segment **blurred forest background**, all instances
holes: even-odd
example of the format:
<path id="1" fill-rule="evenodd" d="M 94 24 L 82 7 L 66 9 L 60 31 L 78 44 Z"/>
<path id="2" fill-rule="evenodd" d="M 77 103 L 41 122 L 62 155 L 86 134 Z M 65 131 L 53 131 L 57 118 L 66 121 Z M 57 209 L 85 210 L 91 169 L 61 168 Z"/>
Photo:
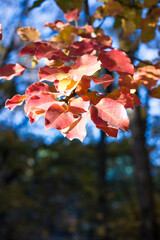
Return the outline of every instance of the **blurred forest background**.
<path id="1" fill-rule="evenodd" d="M 117 139 L 108 138 L 88 122 L 87 132 L 88 134 L 83 144 L 77 140 L 70 142 L 61 135 L 58 131 L 53 129 L 45 132 L 42 119 L 30 126 L 29 122 L 23 112 L 23 107 L 18 108 L 12 112 L 4 108 L 4 102 L 18 92 L 22 94 L 29 85 L 37 80 L 37 71 L 28 71 L 20 78 L 15 78 L 11 81 L 0 80 L 0 191 L 0 240 L 128 240 L 160 240 L 160 99 L 149 99 L 147 90 L 143 86 L 138 90 L 142 105 L 129 113 L 131 121 L 130 129 L 133 133 L 120 133 Z M 57 3 L 63 8 L 67 8 L 69 2 L 70 10 L 77 4 L 82 6 L 79 23 L 83 26 L 103 3 L 95 0 L 83 1 L 57 0 L 56 4 L 54 0 L 36 1 L 42 4 L 28 11 L 33 4 L 34 0 L 0 0 L 0 22 L 3 28 L 3 39 L 0 45 L 0 68 L 7 63 L 17 63 L 17 54 L 24 45 L 15 31 L 22 26 L 33 26 L 41 32 L 43 38 L 48 40 L 52 34 L 51 30 L 41 27 L 47 22 L 52 22 L 58 19 L 65 21 L 63 11 L 58 7 Z M 160 26 L 159 21 L 155 23 L 153 14 L 150 18 L 151 23 L 148 32 L 136 28 L 133 34 L 124 37 L 120 18 L 113 14 L 106 14 L 104 18 L 93 22 L 94 27 L 100 27 L 113 38 L 113 46 L 124 50 L 133 61 L 138 64 L 139 60 L 155 62 L 159 59 L 160 35 L 158 31 Z M 133 1 L 125 0 L 118 2 L 127 8 L 125 17 L 134 15 L 133 19 L 146 19 L 153 10 L 160 7 L 159 1 Z M 20 57 L 18 62 L 25 65 L 30 59 Z M 139 4 L 148 3 L 140 10 Z"/>

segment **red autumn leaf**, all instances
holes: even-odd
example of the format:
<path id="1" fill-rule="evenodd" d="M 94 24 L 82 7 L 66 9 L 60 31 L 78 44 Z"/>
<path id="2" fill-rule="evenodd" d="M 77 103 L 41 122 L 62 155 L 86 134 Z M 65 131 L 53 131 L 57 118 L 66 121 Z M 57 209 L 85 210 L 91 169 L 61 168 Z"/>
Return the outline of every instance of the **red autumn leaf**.
<path id="1" fill-rule="evenodd" d="M 27 88 L 26 93 L 27 96 L 31 96 L 36 95 L 42 92 L 51 92 L 51 87 L 50 89 L 49 85 L 46 84 L 41 82 L 38 82 L 34 83 Z"/>
<path id="2" fill-rule="evenodd" d="M 93 106 L 91 106 L 90 111 L 91 118 L 94 123 L 95 123 L 96 127 L 100 129 L 105 132 L 108 136 L 115 137 L 116 139 L 118 132 L 118 128 L 113 128 L 109 126 L 108 122 L 104 121 L 98 116 L 97 109 Z"/>
<path id="3" fill-rule="evenodd" d="M 108 98 L 104 98 L 100 100 L 99 103 L 94 106 L 92 106 L 90 107 L 91 111 L 91 113 L 93 112 L 92 110 L 94 109 L 95 114 L 92 114 L 91 117 L 92 121 L 97 125 L 102 125 L 98 123 L 98 119 L 101 119 L 107 123 L 108 127 L 116 128 L 122 130 L 122 131 L 126 131 L 128 130 L 129 122 L 127 114 L 125 109 L 123 105 L 112 99 Z"/>
<path id="4" fill-rule="evenodd" d="M 39 45 L 36 50 L 35 53 L 36 58 L 39 60 L 42 58 L 46 58 L 50 60 L 60 61 L 58 60 L 60 60 L 68 62 L 72 60 L 75 60 L 75 58 L 67 56 L 67 55 L 62 52 L 63 51 L 59 49 L 58 50 L 56 45 L 56 47 L 45 43 L 43 43 Z"/>
<path id="5" fill-rule="evenodd" d="M 16 95 L 11 99 L 8 99 L 5 104 L 5 107 L 9 109 L 10 110 L 12 110 L 16 107 L 22 105 L 23 101 L 28 97 L 25 95 L 18 95 L 20 94 Z"/>
<path id="6" fill-rule="evenodd" d="M 83 113 L 81 116 L 72 123 L 67 131 L 68 132 L 62 133 L 70 140 L 72 140 L 76 138 L 80 140 L 81 141 L 83 141 L 86 136 L 86 126 L 88 115 L 89 117 L 88 113 Z"/>
<path id="7" fill-rule="evenodd" d="M 157 82 L 160 78 L 160 69 L 158 69 L 154 66 L 149 66 L 151 65 L 143 67 L 142 68 L 138 68 L 137 73 L 137 75 L 136 73 L 134 77 L 137 81 L 138 80 L 149 89 L 150 89 L 156 86 Z"/>
<path id="8" fill-rule="evenodd" d="M 36 50 L 35 55 L 38 60 L 40 60 L 42 58 L 48 58 L 49 60 L 52 59 L 52 58 L 57 60 L 60 53 L 60 50 L 55 49 L 51 46 L 46 44 L 41 44 Z"/>
<path id="9" fill-rule="evenodd" d="M 70 112 L 66 110 L 66 107 L 62 106 L 58 103 L 55 103 L 51 105 L 46 112 L 45 117 L 45 127 L 46 129 L 55 128 L 59 130 L 65 129 L 66 128 L 70 126 L 74 120 L 74 118 L 73 113 Z"/>
<path id="10" fill-rule="evenodd" d="M 91 35 L 94 31 L 93 27 L 90 25 L 87 25 L 77 28 L 77 34 L 82 37 L 85 38 L 90 38 L 91 36 Z"/>
<path id="11" fill-rule="evenodd" d="M 40 67 L 39 73 L 38 73 L 40 81 L 47 80 L 53 82 L 57 79 L 58 80 L 60 80 L 67 77 L 66 74 L 69 71 L 70 67 L 68 66 L 57 68 L 59 67 L 53 67 L 45 66 L 41 68 Z"/>
<path id="12" fill-rule="evenodd" d="M 118 81 L 118 85 L 121 87 L 124 86 L 128 88 L 129 89 L 135 89 L 137 88 L 139 84 L 139 80 L 134 78 L 134 76 L 128 75 L 122 75 L 124 76 L 120 76 Z"/>
<path id="13" fill-rule="evenodd" d="M 129 74 L 133 75 L 134 73 L 134 68 L 132 64 L 131 65 L 131 60 L 129 59 L 125 53 L 117 49 L 114 49 L 110 51 L 100 52 L 98 58 L 102 63 L 102 67 L 106 68 L 110 71 L 115 71 L 121 75 Z"/>
<path id="14" fill-rule="evenodd" d="M 103 50 L 107 48 L 111 47 L 112 43 L 112 38 L 110 36 L 106 35 L 105 35 L 101 33 L 102 34 L 98 34 L 96 38 L 93 39 L 96 40 L 97 44 L 97 50 Z"/>
<path id="15" fill-rule="evenodd" d="M 90 87 L 90 84 L 91 78 L 87 76 L 83 76 L 79 82 L 76 88 L 75 92 L 80 96 L 81 95 L 85 95 Z"/>
<path id="16" fill-rule="evenodd" d="M 24 106 L 26 114 L 28 115 L 30 111 L 35 112 L 35 111 L 41 109 L 39 110 L 44 110 L 46 111 L 49 107 L 51 105 L 55 102 L 57 101 L 57 100 L 54 94 L 53 93 L 45 92 L 40 92 L 39 94 L 31 96 L 26 102 L 25 107 Z"/>
<path id="17" fill-rule="evenodd" d="M 92 77 L 92 80 L 97 84 L 102 84 L 104 87 L 105 88 L 109 86 L 114 80 L 110 75 L 106 74 L 105 75 L 99 78 L 97 77 Z"/>
<path id="18" fill-rule="evenodd" d="M 18 56 L 22 56 L 27 55 L 34 56 L 35 54 L 36 48 L 40 45 L 42 44 L 39 42 L 35 42 L 33 43 L 29 44 L 31 45 L 26 45 L 25 47 L 21 49 L 18 55 Z"/>
<path id="19" fill-rule="evenodd" d="M 89 54 L 92 53 L 96 46 L 96 42 L 92 39 L 84 39 L 81 41 L 77 41 L 72 44 L 70 49 L 70 53 L 68 54 L 76 56 L 81 56 L 85 54 Z"/>
<path id="20" fill-rule="evenodd" d="M 99 34 L 98 36 L 94 38 L 84 39 L 82 41 L 78 41 L 73 43 L 70 49 L 70 55 L 81 56 L 85 54 L 91 54 L 94 50 L 98 51 L 99 50 L 103 50 L 109 47 L 111 47 L 112 41 L 111 37 L 107 36 L 103 34 Z"/>
<path id="21" fill-rule="evenodd" d="M 26 67 L 18 63 L 16 64 L 8 64 L 4 66 L 4 67 L 0 69 L 0 79 L 4 79 L 3 78 L 7 80 L 11 80 L 13 77 L 17 76 L 21 76 L 24 72 L 26 68 Z"/>
<path id="22" fill-rule="evenodd" d="M 100 129 L 105 132 L 107 136 L 117 138 L 118 130 L 117 128 L 113 128 L 105 126 L 95 126 L 99 129 Z"/>
<path id="23" fill-rule="evenodd" d="M 155 88 L 152 90 L 150 95 L 155 98 L 156 98 L 160 99 L 160 84 L 159 86 Z"/>
<path id="24" fill-rule="evenodd" d="M 154 65 L 156 68 L 156 69 L 160 69 L 160 62 L 158 62 Z"/>
<path id="25" fill-rule="evenodd" d="M 134 105 L 138 106 L 139 104 L 140 106 L 141 102 L 137 95 L 135 94 L 131 94 L 129 89 L 125 87 L 122 87 L 114 91 L 107 95 L 107 97 L 111 98 L 122 104 L 125 108 L 130 108 L 134 109 Z"/>
<path id="26" fill-rule="evenodd" d="M 2 25 L 0 23 L 0 40 L 2 40 Z"/>
<path id="27" fill-rule="evenodd" d="M 70 111 L 75 114 L 79 114 L 82 113 L 87 112 L 90 104 L 90 101 L 88 97 L 86 96 L 82 96 L 84 97 L 72 98 L 70 99 L 68 104 L 69 110 Z"/>
<path id="28" fill-rule="evenodd" d="M 70 76 L 74 79 L 72 80 L 79 81 L 82 77 L 83 75 L 90 76 L 94 74 L 94 73 L 100 69 L 100 61 L 98 61 L 96 56 L 84 55 L 82 56 L 76 60 L 72 67 L 72 68 L 69 72 Z"/>
<path id="29" fill-rule="evenodd" d="M 79 12 L 77 8 L 72 11 L 68 13 L 64 14 L 64 16 L 67 20 L 69 22 L 76 20 L 80 19 L 79 18 Z"/>

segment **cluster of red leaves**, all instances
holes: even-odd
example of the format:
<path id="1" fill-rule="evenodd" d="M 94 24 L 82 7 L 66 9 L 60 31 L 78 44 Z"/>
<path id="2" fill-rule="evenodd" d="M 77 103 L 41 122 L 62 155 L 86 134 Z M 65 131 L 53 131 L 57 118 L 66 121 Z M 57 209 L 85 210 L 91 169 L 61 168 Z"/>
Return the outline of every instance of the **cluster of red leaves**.
<path id="1" fill-rule="evenodd" d="M 133 79 L 134 68 L 130 60 L 125 53 L 119 50 L 111 48 L 112 41 L 110 37 L 105 35 L 102 31 L 96 32 L 91 26 L 75 27 L 69 24 L 69 22 L 65 23 L 61 21 L 57 21 L 53 23 L 47 23 L 44 25 L 59 33 L 48 41 L 41 40 L 39 32 L 35 29 L 31 27 L 23 28 L 19 29 L 18 32 L 23 40 L 30 42 L 20 51 L 19 56 L 26 55 L 34 56 L 38 61 L 43 58 L 46 58 L 46 65 L 39 68 L 39 81 L 29 86 L 24 95 L 16 95 L 11 99 L 6 101 L 6 107 L 11 110 L 20 105 L 25 101 L 24 111 L 29 118 L 31 123 L 35 122 L 41 116 L 45 116 L 45 129 L 55 128 L 61 131 L 64 136 L 71 140 L 78 137 L 82 142 L 86 134 L 85 125 L 86 127 L 87 119 L 90 116 L 96 127 L 104 131 L 108 136 L 117 137 L 118 130 L 128 131 L 129 123 L 126 108 L 134 108 L 134 105 L 141 105 L 140 101 L 137 95 L 131 93 L 129 89 L 137 87 L 137 80 Z M 119 82 L 120 88 L 108 94 L 103 94 L 96 91 L 91 91 L 90 86 L 91 80 L 96 84 L 102 84 L 105 90 L 114 80 L 112 76 L 108 74 L 98 77 L 94 74 L 102 68 L 105 68 L 110 71 L 115 71 L 120 75 Z M 9 64 L 0 70 L 0 77 L 9 80 L 15 76 L 20 76 L 25 71 L 26 67 L 18 63 L 16 64 Z M 68 21 L 78 20 L 78 13 L 77 10 L 65 15 Z M 40 82 L 42 81 L 47 81 L 51 84 Z"/>

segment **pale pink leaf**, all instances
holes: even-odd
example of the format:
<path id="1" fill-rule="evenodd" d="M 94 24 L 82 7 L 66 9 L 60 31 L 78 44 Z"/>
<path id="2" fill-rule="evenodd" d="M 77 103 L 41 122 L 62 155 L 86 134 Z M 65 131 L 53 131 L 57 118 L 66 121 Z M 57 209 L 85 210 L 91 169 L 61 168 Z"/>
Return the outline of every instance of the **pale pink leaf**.
<path id="1" fill-rule="evenodd" d="M 70 67 L 68 66 L 57 68 L 59 67 L 51 67 L 45 66 L 41 68 L 40 67 L 39 73 L 38 73 L 40 81 L 46 80 L 49 81 L 54 82 L 56 80 L 60 80 L 64 78 L 68 78 L 67 77 L 66 73 L 69 71 Z"/>
<path id="2" fill-rule="evenodd" d="M 76 138 L 80 140 L 82 142 L 86 136 L 86 127 L 87 119 L 89 116 L 89 114 L 87 113 L 83 113 L 80 117 L 73 122 L 69 128 L 64 134 L 69 140 L 72 140 Z"/>
<path id="3" fill-rule="evenodd" d="M 97 60 L 97 58 L 96 56 L 84 55 L 82 56 L 76 60 L 72 67 L 73 68 L 69 71 L 69 75 L 76 81 L 80 81 L 83 75 L 90 76 L 94 74 L 94 73 L 100 69 L 101 62 Z"/>
<path id="4" fill-rule="evenodd" d="M 46 129 L 55 128 L 59 130 L 65 129 L 66 128 L 70 126 L 74 120 L 74 117 L 72 112 L 66 111 L 66 108 L 60 105 L 58 104 L 60 103 L 55 103 L 51 105 L 46 112 L 45 117 L 45 127 Z"/>
<path id="5" fill-rule="evenodd" d="M 105 132 L 107 136 L 114 137 L 116 138 L 118 133 L 118 128 L 111 127 L 108 122 L 105 121 L 101 119 L 98 115 L 98 111 L 96 107 L 95 106 L 91 106 L 90 111 L 91 118 L 92 120 L 95 124 L 98 129 L 100 129 Z"/>
<path id="6" fill-rule="evenodd" d="M 39 109 L 44 110 L 46 111 L 49 107 L 51 105 L 55 102 L 58 101 L 53 93 L 46 92 L 42 92 L 36 95 L 31 96 L 26 102 L 25 106 L 25 110 L 26 114 L 29 114 L 30 111 L 35 111 Z"/>
<path id="7" fill-rule="evenodd" d="M 79 114 L 82 113 L 87 112 L 90 104 L 90 101 L 88 97 L 86 96 L 82 96 L 84 97 L 72 98 L 70 99 L 68 105 L 70 111 L 75 114 Z"/>
<path id="8" fill-rule="evenodd" d="M 127 132 L 129 124 L 129 120 L 127 114 L 127 113 L 123 105 L 119 103 L 112 99 L 108 98 L 102 98 L 97 105 L 93 106 L 90 107 L 91 110 L 89 110 L 93 113 L 92 109 L 93 111 L 94 109 L 94 114 L 91 114 L 91 118 L 93 122 L 97 125 L 101 125 L 98 122 L 99 118 L 100 119 L 106 122 L 108 127 L 116 128 Z"/>

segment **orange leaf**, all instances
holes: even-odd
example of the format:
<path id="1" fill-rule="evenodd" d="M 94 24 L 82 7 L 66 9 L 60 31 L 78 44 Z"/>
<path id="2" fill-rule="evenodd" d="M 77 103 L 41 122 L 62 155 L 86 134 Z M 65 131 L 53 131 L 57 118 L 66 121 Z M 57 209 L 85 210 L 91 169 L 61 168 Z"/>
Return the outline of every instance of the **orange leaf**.
<path id="1" fill-rule="evenodd" d="M 87 76 L 83 76 L 79 82 L 78 83 L 77 88 L 76 86 L 76 91 L 75 91 L 79 96 L 82 95 L 86 94 L 89 88 L 90 88 L 90 84 L 91 78 Z"/>

